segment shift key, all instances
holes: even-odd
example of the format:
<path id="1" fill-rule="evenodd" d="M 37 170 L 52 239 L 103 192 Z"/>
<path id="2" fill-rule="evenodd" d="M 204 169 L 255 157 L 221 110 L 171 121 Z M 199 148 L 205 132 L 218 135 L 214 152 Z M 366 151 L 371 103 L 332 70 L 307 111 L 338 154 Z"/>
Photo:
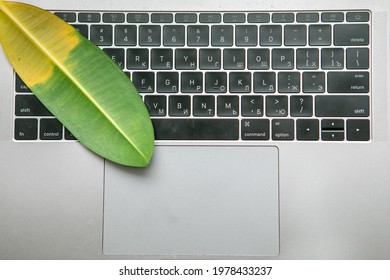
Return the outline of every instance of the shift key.
<path id="1" fill-rule="evenodd" d="M 329 93 L 369 93 L 369 72 L 328 72 L 328 81 L 327 85 Z"/>
<path id="2" fill-rule="evenodd" d="M 315 115 L 318 117 L 368 117 L 370 113 L 369 110 L 369 97 L 365 95 L 323 95 L 315 97 L 315 107 L 316 108 Z"/>

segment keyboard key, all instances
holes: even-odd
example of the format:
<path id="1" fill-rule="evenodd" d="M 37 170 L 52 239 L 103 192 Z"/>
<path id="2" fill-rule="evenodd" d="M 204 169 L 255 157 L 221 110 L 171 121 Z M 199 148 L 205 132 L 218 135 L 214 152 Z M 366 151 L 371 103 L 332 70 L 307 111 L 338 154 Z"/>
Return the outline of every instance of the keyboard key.
<path id="1" fill-rule="evenodd" d="M 370 18 L 370 16 L 369 12 L 347 12 L 346 19 L 349 22 L 368 22 Z"/>
<path id="2" fill-rule="evenodd" d="M 369 44 L 369 24 L 335 24 L 334 27 L 334 45 L 339 46 L 365 46 Z"/>
<path id="3" fill-rule="evenodd" d="M 132 70 L 145 70 L 149 68 L 149 51 L 148 49 L 130 48 L 128 49 L 127 50 L 127 69 Z"/>
<path id="4" fill-rule="evenodd" d="M 288 97 L 286 96 L 266 96 L 266 116 L 271 117 L 287 117 L 288 115 Z"/>
<path id="5" fill-rule="evenodd" d="M 169 13 L 152 13 L 151 18 L 152 23 L 172 23 L 173 21 L 173 14 Z"/>
<path id="6" fill-rule="evenodd" d="M 329 70 L 343 69 L 344 67 L 344 49 L 340 48 L 325 48 L 321 50 L 321 61 L 322 69 Z"/>
<path id="7" fill-rule="evenodd" d="M 127 22 L 130 23 L 145 23 L 149 22 L 149 14 L 145 13 L 128 13 L 127 16 Z"/>
<path id="8" fill-rule="evenodd" d="M 221 67 L 221 51 L 222 50 L 213 48 L 214 49 L 200 49 L 199 52 L 199 59 L 200 69 L 205 70 L 219 70 Z"/>
<path id="9" fill-rule="evenodd" d="M 202 93 L 203 91 L 203 76 L 202 72 L 182 72 L 181 75 L 181 92 L 186 93 Z"/>
<path id="10" fill-rule="evenodd" d="M 103 13 L 103 22 L 108 23 L 124 23 L 125 21 L 125 14 L 123 13 Z"/>
<path id="11" fill-rule="evenodd" d="M 188 46 L 208 46 L 209 44 L 209 26 L 205 25 L 189 25 L 187 28 L 187 42 Z"/>
<path id="12" fill-rule="evenodd" d="M 65 140 L 77 140 L 75 136 L 66 128 L 65 127 L 65 131 L 64 136 Z"/>
<path id="13" fill-rule="evenodd" d="M 310 25 L 309 28 L 309 44 L 312 46 L 330 46 L 331 44 L 331 26 L 329 25 Z"/>
<path id="14" fill-rule="evenodd" d="M 249 72 L 231 72 L 229 75 L 229 91 L 232 93 L 250 93 L 251 91 L 251 73 Z"/>
<path id="15" fill-rule="evenodd" d="M 162 117 L 162 116 L 166 116 L 166 96 L 160 95 L 146 95 L 144 99 L 144 102 L 148 110 L 151 117 L 157 116 Z"/>
<path id="16" fill-rule="evenodd" d="M 263 46 L 281 46 L 282 44 L 282 26 L 280 25 L 261 25 L 260 28 L 260 45 Z"/>
<path id="17" fill-rule="evenodd" d="M 290 119 L 273 119 L 272 122 L 272 140 L 283 140 L 281 141 L 290 140 L 294 140 L 294 120 Z"/>
<path id="18" fill-rule="evenodd" d="M 137 27 L 134 25 L 116 25 L 115 28 L 115 45 L 120 46 L 135 46 L 137 42 Z"/>
<path id="19" fill-rule="evenodd" d="M 284 29 L 284 42 L 286 46 L 305 46 L 306 44 L 306 25 L 286 25 Z"/>
<path id="20" fill-rule="evenodd" d="M 281 93 L 299 93 L 300 91 L 300 73 L 298 72 L 279 72 L 278 75 L 278 91 Z"/>
<path id="21" fill-rule="evenodd" d="M 182 117 L 186 117 L 190 116 L 191 112 L 191 100 L 190 96 L 182 95 L 176 95 L 174 96 L 169 96 L 169 115 L 172 116 Z"/>
<path id="22" fill-rule="evenodd" d="M 165 48 L 163 49 L 152 49 L 151 52 L 151 68 L 157 70 L 171 70 L 173 67 L 173 50 L 171 49 Z"/>
<path id="23" fill-rule="evenodd" d="M 72 12 L 55 12 L 54 14 L 63 20 L 67 22 L 75 22 L 76 20 L 76 13 Z"/>
<path id="24" fill-rule="evenodd" d="M 243 13 L 225 13 L 223 16 L 223 22 L 226 23 L 244 23 L 246 20 L 246 15 Z"/>
<path id="25" fill-rule="evenodd" d="M 246 95 L 241 97 L 241 115 L 245 117 L 262 117 L 264 112 L 263 107 L 263 96 L 250 96 Z"/>
<path id="26" fill-rule="evenodd" d="M 37 140 L 38 136 L 38 120 L 36 119 L 31 119 L 17 118 L 19 119 L 15 119 L 14 136 L 15 140 Z"/>
<path id="27" fill-rule="evenodd" d="M 248 69 L 253 70 L 267 70 L 270 68 L 269 61 L 269 49 L 261 48 L 253 48 L 247 50 L 247 65 Z"/>
<path id="28" fill-rule="evenodd" d="M 235 28 L 235 34 L 236 46 L 256 46 L 258 43 L 258 30 L 256 25 L 237 25 Z"/>
<path id="29" fill-rule="evenodd" d="M 155 139 L 158 140 L 239 140 L 239 120 L 235 119 L 180 119 L 168 118 L 166 119 L 152 119 L 153 124 L 155 131 Z"/>
<path id="30" fill-rule="evenodd" d="M 221 14 L 217 13 L 201 13 L 199 16 L 199 22 L 202 23 L 220 23 L 221 21 Z"/>
<path id="31" fill-rule="evenodd" d="M 272 50 L 272 68 L 276 70 L 290 70 L 294 69 L 294 49 L 279 49 L 277 48 Z"/>
<path id="32" fill-rule="evenodd" d="M 269 23 L 270 21 L 270 14 L 268 13 L 249 13 L 248 16 L 248 22 L 251 23 Z"/>
<path id="33" fill-rule="evenodd" d="M 369 141 L 370 139 L 370 125 L 369 120 L 365 119 L 361 120 L 362 119 L 355 119 L 353 120 L 347 120 L 347 140 L 350 141 Z"/>
<path id="34" fill-rule="evenodd" d="M 319 68 L 319 50 L 316 48 L 301 48 L 296 50 L 296 59 L 297 69 L 302 70 L 315 70 Z"/>
<path id="35" fill-rule="evenodd" d="M 32 92 L 23 81 L 18 74 L 15 73 L 15 91 L 19 93 L 30 93 Z"/>
<path id="36" fill-rule="evenodd" d="M 324 141 L 343 141 L 345 137 L 344 136 L 344 131 L 340 132 L 341 131 L 322 131 L 321 134 L 321 139 Z"/>
<path id="37" fill-rule="evenodd" d="M 226 93 L 227 91 L 227 76 L 226 72 L 206 72 L 205 77 L 205 91 L 208 93 Z"/>
<path id="38" fill-rule="evenodd" d="M 197 21 L 197 14 L 195 13 L 176 13 L 175 15 L 175 19 L 176 23 L 196 23 Z"/>
<path id="39" fill-rule="evenodd" d="M 304 95 L 296 96 L 298 95 L 294 96 L 291 96 L 290 101 L 290 113 L 292 117 L 309 117 L 313 116 L 313 97 L 309 95 Z"/>
<path id="40" fill-rule="evenodd" d="M 73 27 L 83 36 L 87 39 L 89 39 L 89 29 L 88 25 L 84 24 L 72 24 Z"/>
<path id="41" fill-rule="evenodd" d="M 270 138 L 270 121 L 266 119 L 242 119 L 241 122 L 241 139 L 244 140 L 269 140 Z"/>
<path id="42" fill-rule="evenodd" d="M 211 29 L 211 40 L 212 46 L 232 46 L 233 44 L 233 26 L 229 25 L 213 25 Z"/>
<path id="43" fill-rule="evenodd" d="M 324 93 L 325 91 L 325 73 L 323 72 L 303 72 L 302 76 L 303 84 L 303 92 L 306 93 Z"/>
<path id="44" fill-rule="evenodd" d="M 328 78 L 327 87 L 329 93 L 369 93 L 369 72 L 328 72 Z"/>
<path id="45" fill-rule="evenodd" d="M 210 117 L 215 115 L 215 98 L 214 96 L 196 95 L 193 98 L 193 112 L 194 116 L 201 117 Z"/>
<path id="46" fill-rule="evenodd" d="M 173 72 L 169 71 L 170 72 L 158 72 L 157 75 L 157 92 L 162 93 L 177 93 L 179 88 L 179 76 L 177 72 Z"/>
<path id="47" fill-rule="evenodd" d="M 184 25 L 165 25 L 163 29 L 163 42 L 164 46 L 184 46 L 185 42 L 185 29 Z"/>
<path id="48" fill-rule="evenodd" d="M 293 23 L 294 21 L 294 13 L 273 13 L 272 16 L 272 22 L 277 23 Z"/>
<path id="49" fill-rule="evenodd" d="M 315 141 L 319 140 L 319 121 L 316 119 L 298 119 L 296 123 L 296 130 L 297 140 L 311 141 Z"/>
<path id="50" fill-rule="evenodd" d="M 196 70 L 197 68 L 197 50 L 195 49 L 183 48 L 185 49 L 176 49 L 175 52 L 175 68 L 179 70 Z"/>
<path id="51" fill-rule="evenodd" d="M 139 28 L 139 45 L 142 46 L 160 46 L 161 44 L 161 26 L 159 25 L 140 25 Z"/>
<path id="52" fill-rule="evenodd" d="M 321 20 L 324 22 L 343 22 L 344 20 L 344 13 L 342 12 L 325 12 L 321 14 Z"/>
<path id="53" fill-rule="evenodd" d="M 132 81 L 133 83 L 140 93 L 153 93 L 154 91 L 154 81 L 155 77 L 153 72 L 134 72 Z"/>
<path id="54" fill-rule="evenodd" d="M 43 105 L 35 95 L 16 95 L 15 98 L 15 115 L 18 116 L 52 116 L 52 115 L 48 109 Z"/>
<path id="55" fill-rule="evenodd" d="M 235 48 L 237 49 L 224 49 L 223 54 L 223 68 L 229 70 L 244 70 L 245 68 L 245 50 L 243 49 L 239 49 Z"/>
<path id="56" fill-rule="evenodd" d="M 297 13 L 296 19 L 298 23 L 309 23 L 318 22 L 319 20 L 319 14 L 317 13 Z"/>
<path id="57" fill-rule="evenodd" d="M 61 140 L 62 138 L 63 125 L 56 119 L 41 119 L 40 122 L 40 139 L 43 140 Z"/>
<path id="58" fill-rule="evenodd" d="M 344 129 L 344 120 L 336 119 L 323 119 L 321 122 L 321 129 L 324 131 L 343 131 Z"/>
<path id="59" fill-rule="evenodd" d="M 101 17 L 100 13 L 79 13 L 78 16 L 78 21 L 83 23 L 86 22 L 92 23 L 96 23 L 100 22 Z"/>
<path id="60" fill-rule="evenodd" d="M 348 48 L 346 54 L 346 59 L 347 69 L 368 69 L 369 67 L 369 49 L 367 48 Z"/>
<path id="61" fill-rule="evenodd" d="M 217 115 L 221 117 L 237 117 L 239 114 L 239 100 L 238 96 L 228 95 L 221 95 L 217 97 Z"/>
<path id="62" fill-rule="evenodd" d="M 111 46 L 113 41 L 113 29 L 111 25 L 91 25 L 90 30 L 90 39 L 95 45 L 100 46 Z"/>
<path id="63" fill-rule="evenodd" d="M 318 117 L 369 117 L 369 96 L 336 95 L 328 96 L 322 95 L 315 97 L 315 115 Z"/>
<path id="64" fill-rule="evenodd" d="M 255 93 L 274 93 L 276 90 L 276 76 L 275 72 L 255 72 L 253 76 L 254 81 L 253 82 L 253 89 Z"/>
<path id="65" fill-rule="evenodd" d="M 122 69 L 124 69 L 124 49 L 114 48 L 106 48 L 102 50 L 119 66 Z"/>

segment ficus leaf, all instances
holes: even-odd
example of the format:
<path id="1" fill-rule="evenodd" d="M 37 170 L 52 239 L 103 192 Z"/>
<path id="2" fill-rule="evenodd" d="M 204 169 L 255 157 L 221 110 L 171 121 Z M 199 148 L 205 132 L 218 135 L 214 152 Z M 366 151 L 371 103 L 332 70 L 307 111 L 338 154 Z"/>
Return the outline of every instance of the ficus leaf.
<path id="1" fill-rule="evenodd" d="M 97 47 L 91 43 L 81 35 L 72 27 L 51 13 L 31 5 L 0 0 L 0 41 L 4 51 L 11 64 L 22 79 L 38 98 L 69 130 L 81 143 L 96 153 L 112 161 L 129 166 L 148 166 L 153 153 L 154 137 L 152 124 L 147 110 L 136 88 L 114 62 Z"/>

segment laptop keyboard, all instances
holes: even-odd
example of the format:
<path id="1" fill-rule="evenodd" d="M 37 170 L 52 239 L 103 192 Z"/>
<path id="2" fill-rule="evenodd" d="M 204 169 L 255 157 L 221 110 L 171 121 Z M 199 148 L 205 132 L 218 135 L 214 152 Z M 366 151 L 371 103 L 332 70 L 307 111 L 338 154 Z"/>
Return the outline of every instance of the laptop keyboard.
<path id="1" fill-rule="evenodd" d="M 311 141 L 367 141 L 371 140 L 370 33 L 371 14 L 367 11 L 281 12 L 223 12 L 219 13 L 193 12 L 178 13 L 144 12 L 91 12 L 62 11 L 54 13 L 71 24 L 88 39 L 105 51 L 130 78 L 138 89 L 149 111 L 155 130 L 156 140 L 228 140 L 234 142 Z M 15 93 L 14 140 L 52 141 L 75 140 L 71 133 L 41 104 L 19 77 L 15 74 Z"/>

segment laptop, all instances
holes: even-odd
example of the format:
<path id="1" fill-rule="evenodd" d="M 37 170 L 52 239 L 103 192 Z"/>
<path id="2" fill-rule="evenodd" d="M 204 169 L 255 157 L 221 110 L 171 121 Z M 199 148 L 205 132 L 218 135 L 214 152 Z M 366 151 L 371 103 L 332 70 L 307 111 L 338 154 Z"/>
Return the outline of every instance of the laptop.
<path id="1" fill-rule="evenodd" d="M 342 259 L 390 259 L 390 168 L 389 29 L 390 5 L 388 1 L 223 1 L 123 1 L 65 1 L 27 0 L 26 2 L 48 10 L 75 27 L 82 34 L 105 51 L 136 85 L 150 114 L 155 130 L 155 152 L 149 168 L 125 167 L 101 158 L 84 147 L 48 112 L 13 70 L 1 51 L 0 60 L 0 259 L 164 259 L 191 258 Z"/>

